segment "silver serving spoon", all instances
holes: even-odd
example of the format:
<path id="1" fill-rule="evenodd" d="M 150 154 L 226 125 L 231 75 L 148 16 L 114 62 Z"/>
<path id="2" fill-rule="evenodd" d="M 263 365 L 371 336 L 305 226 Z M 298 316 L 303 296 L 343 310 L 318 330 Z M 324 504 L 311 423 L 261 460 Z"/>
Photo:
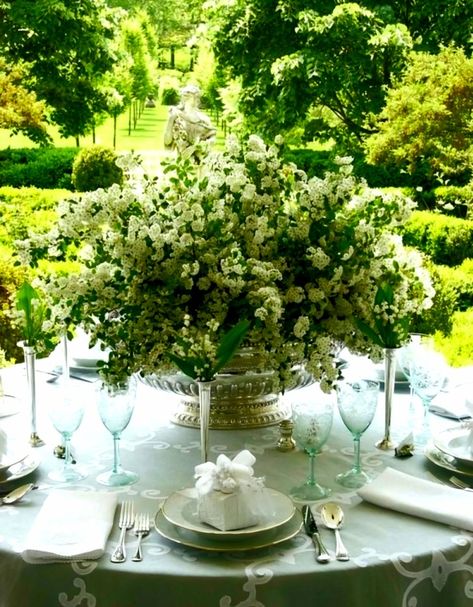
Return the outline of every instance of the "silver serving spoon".
<path id="1" fill-rule="evenodd" d="M 334 530 L 336 541 L 336 560 L 345 561 L 349 560 L 349 556 L 340 536 L 339 529 L 342 525 L 344 520 L 344 514 L 342 509 L 337 503 L 330 502 L 323 505 L 321 509 L 321 517 L 323 522 L 327 528 Z"/>
<path id="2" fill-rule="evenodd" d="M 7 505 L 12 504 L 16 502 L 22 498 L 33 489 L 36 487 L 34 483 L 30 483 L 28 484 L 22 485 L 13 490 L 2 498 L 0 498 L 0 505 Z"/>

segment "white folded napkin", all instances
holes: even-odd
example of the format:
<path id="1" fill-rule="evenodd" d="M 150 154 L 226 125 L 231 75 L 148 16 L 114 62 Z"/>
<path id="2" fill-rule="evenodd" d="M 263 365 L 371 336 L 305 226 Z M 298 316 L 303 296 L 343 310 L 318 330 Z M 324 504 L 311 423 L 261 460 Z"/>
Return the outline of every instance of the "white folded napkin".
<path id="1" fill-rule="evenodd" d="M 424 479 L 420 479 L 388 467 L 375 479 L 357 491 L 358 495 L 367 501 L 382 507 L 461 528 L 473 532 L 473 493 L 435 483 Z"/>
<path id="2" fill-rule="evenodd" d="M 105 545 L 113 524 L 114 514 L 117 502 L 117 493 L 101 493 L 60 490 L 55 490 L 46 499 L 27 537 L 22 555 L 24 560 L 29 563 L 41 563 L 65 561 L 77 561 L 100 558 L 104 554 Z"/>
<path id="3" fill-rule="evenodd" d="M 468 390 L 466 386 L 460 386 L 448 393 L 442 392 L 432 400 L 429 409 L 431 412 L 448 418 L 461 420 L 473 417 L 473 402 L 469 399 L 471 398 Z"/>

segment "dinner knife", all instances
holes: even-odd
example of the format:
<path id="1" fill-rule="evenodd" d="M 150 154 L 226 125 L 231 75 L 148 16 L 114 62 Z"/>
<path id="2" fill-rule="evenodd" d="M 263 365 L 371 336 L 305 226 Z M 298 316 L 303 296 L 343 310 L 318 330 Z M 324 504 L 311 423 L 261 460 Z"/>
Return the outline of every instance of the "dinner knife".
<path id="1" fill-rule="evenodd" d="M 304 526 L 306 532 L 311 538 L 317 551 L 317 561 L 321 563 L 328 563 L 331 559 L 322 541 L 318 530 L 317 525 L 309 505 L 303 505 L 302 511 Z"/>

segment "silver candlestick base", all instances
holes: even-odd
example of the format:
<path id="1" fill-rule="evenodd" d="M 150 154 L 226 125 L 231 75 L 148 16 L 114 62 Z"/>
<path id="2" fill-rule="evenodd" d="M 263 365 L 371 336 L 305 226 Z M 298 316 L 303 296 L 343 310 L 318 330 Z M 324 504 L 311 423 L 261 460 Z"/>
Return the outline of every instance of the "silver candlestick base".
<path id="1" fill-rule="evenodd" d="M 44 442 L 39 436 L 36 432 L 31 432 L 29 440 L 29 444 L 33 447 L 39 447 L 44 445 L 45 443 Z"/>

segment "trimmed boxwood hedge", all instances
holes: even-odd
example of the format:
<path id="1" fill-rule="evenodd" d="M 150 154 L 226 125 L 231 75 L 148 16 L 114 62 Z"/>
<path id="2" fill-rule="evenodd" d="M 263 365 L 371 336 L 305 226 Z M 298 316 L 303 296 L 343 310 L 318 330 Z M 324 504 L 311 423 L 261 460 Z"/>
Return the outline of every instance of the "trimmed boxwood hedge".
<path id="1" fill-rule="evenodd" d="M 460 265 L 466 258 L 473 258 L 473 220 L 462 219 L 428 211 L 415 211 L 403 227 L 402 231 L 404 242 L 409 245 L 418 248 L 430 257 L 434 263 L 450 266 Z"/>
<path id="2" fill-rule="evenodd" d="M 28 234 L 28 229 L 33 229 L 37 232 L 44 232 L 50 229 L 56 218 L 56 209 L 58 202 L 71 194 L 69 190 L 46 190 L 33 187 L 27 188 L 7 187 L 0 187 L 0 243 L 12 247 L 15 240 L 26 238 Z"/>
<path id="3" fill-rule="evenodd" d="M 48 147 L 44 148 L 22 148 L 14 149 L 8 148 L 0 151 L 0 186 L 27 187 L 31 186 L 48 189 L 61 188 L 72 190 L 71 175 L 74 158 L 79 153 L 79 148 L 57 148 Z"/>

